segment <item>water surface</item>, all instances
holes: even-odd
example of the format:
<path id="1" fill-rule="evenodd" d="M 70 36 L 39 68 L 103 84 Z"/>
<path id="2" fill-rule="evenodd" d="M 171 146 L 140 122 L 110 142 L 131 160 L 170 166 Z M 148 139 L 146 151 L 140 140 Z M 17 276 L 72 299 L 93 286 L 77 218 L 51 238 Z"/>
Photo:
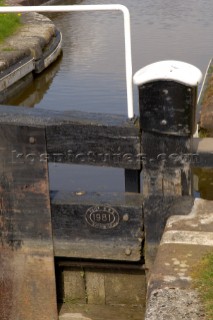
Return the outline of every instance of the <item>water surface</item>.
<path id="1" fill-rule="evenodd" d="M 87 12 L 83 13 L 56 13 L 49 15 L 63 34 L 63 57 L 52 67 L 36 79 L 20 97 L 14 99 L 9 103 L 54 110 L 78 110 L 95 112 L 127 114 L 125 75 L 123 24 L 122 14 L 118 12 Z M 209 0 L 151 0 L 121 0 L 120 3 L 125 5 L 129 8 L 131 16 L 133 67 L 134 72 L 146 65 L 157 61 L 171 59 L 184 61 L 196 65 L 204 74 L 213 51 L 212 39 L 213 21 L 212 17 L 213 7 L 213 2 Z M 119 191 L 124 190 L 123 183 L 123 170 L 103 168 L 84 167 L 61 165 L 50 165 L 50 172 L 51 184 L 53 188 L 72 189 L 76 190 L 85 189 L 104 191 Z M 82 1 L 64 1 L 60 4 L 100 4 L 99 0 L 93 1 L 86 0 Z M 134 96 L 135 114 L 138 112 L 137 88 L 134 88 Z M 105 0 L 104 4 L 118 2 L 113 0 Z"/>

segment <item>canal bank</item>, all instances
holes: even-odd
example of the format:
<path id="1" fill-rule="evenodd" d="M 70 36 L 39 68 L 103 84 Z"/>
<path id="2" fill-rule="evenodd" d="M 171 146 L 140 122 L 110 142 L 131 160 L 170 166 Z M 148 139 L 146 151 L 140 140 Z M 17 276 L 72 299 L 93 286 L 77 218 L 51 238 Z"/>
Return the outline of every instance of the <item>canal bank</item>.
<path id="1" fill-rule="evenodd" d="M 77 314 L 63 316 L 65 317 L 64 318 L 68 319 L 69 316 L 70 318 L 71 319 L 76 319 L 81 317 L 82 318 L 80 315 L 76 313 Z M 182 296 L 174 295 L 175 298 L 173 300 L 176 304 L 176 299 L 179 298 L 181 302 L 183 298 L 184 299 L 185 299 L 183 294 Z M 185 260 L 180 260 L 182 270 L 181 268 L 180 273 L 183 272 L 184 266 L 184 264 L 183 266 Z M 162 313 L 158 311 L 161 309 L 159 309 L 155 310 L 156 314 L 158 314 L 157 320 L 158 319 L 164 319 L 163 317 L 161 318 L 159 316 L 159 312 L 160 314 Z M 187 305 L 187 306 L 192 304 L 192 300 L 191 297 L 194 295 L 189 295 L 190 299 L 188 300 Z M 174 253 L 173 259 L 174 263 L 173 263 L 174 265 L 178 264 L 176 260 L 174 260 L 175 258 L 177 259 L 176 253 Z M 160 304 L 159 308 L 165 308 L 165 299 L 164 302 Z M 170 292 L 171 293 L 170 291 L 173 290 L 173 284 L 172 282 L 170 289 L 169 294 L 171 298 Z M 160 296 L 160 294 L 156 294 L 156 292 L 153 292 L 153 296 L 156 297 L 156 296 Z M 170 299 L 166 302 L 171 306 L 171 299 Z M 159 267 L 160 263 L 161 262 L 158 262 L 157 267 Z M 151 319 L 150 314 L 147 319 Z M 196 302 L 197 304 L 197 300 L 194 300 L 194 304 Z M 196 319 L 193 317 L 191 317 L 191 319 Z M 167 271 L 169 275 L 169 271 L 167 269 Z M 79 271 L 79 273 L 82 279 L 82 277 L 80 273 Z M 157 305 L 155 300 L 155 306 Z M 166 261 L 166 259 L 168 258 L 164 257 Z M 180 231 L 178 228 L 178 232 Z M 178 319 L 177 317 L 174 319 Z M 157 283 L 157 281 L 154 282 Z M 177 289 L 176 293 L 178 291 Z M 186 291 L 183 292 L 186 293 Z M 184 318 L 179 318 L 182 319 Z M 149 312 L 148 310 L 147 312 Z M 168 281 L 168 278 L 167 279 Z M 167 286 L 168 288 L 168 285 Z"/>
<path id="2" fill-rule="evenodd" d="M 179 215 L 171 216 L 168 220 L 158 250 L 157 255 L 148 280 L 147 293 L 147 299 L 146 320 L 162 320 L 171 319 L 177 320 L 188 319 L 196 320 L 207 319 L 205 310 L 203 306 L 202 298 L 194 285 L 193 276 L 198 267 L 200 262 L 205 255 L 213 251 L 213 213 L 212 209 L 213 205 L 212 201 L 200 199 L 195 199 L 194 204 L 189 214 L 185 215 Z"/>
<path id="3" fill-rule="evenodd" d="M 21 14 L 21 22 L 22 24 L 19 30 L 0 44 L 0 103 L 6 102 L 8 98 L 14 96 L 28 85 L 33 79 L 35 74 L 41 73 L 44 70 L 58 58 L 62 50 L 62 35 L 51 20 L 40 14 L 33 12 Z M 9 5 L 14 5 L 14 3 L 8 2 Z"/>

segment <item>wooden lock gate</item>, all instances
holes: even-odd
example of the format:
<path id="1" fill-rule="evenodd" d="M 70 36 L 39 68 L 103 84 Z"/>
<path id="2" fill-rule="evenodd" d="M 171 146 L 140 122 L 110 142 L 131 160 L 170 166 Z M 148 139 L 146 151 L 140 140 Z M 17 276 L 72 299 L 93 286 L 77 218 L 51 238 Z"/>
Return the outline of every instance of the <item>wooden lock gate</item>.
<path id="1" fill-rule="evenodd" d="M 109 166 L 113 165 L 113 156 L 118 153 L 135 155 L 139 153 L 140 142 L 138 125 L 122 116 L 106 116 L 74 112 L 53 112 L 5 106 L 0 106 L 1 120 L 0 130 L 1 140 L 1 238 L 0 261 L 1 277 L 0 294 L 0 311 L 3 320 L 53 319 L 57 318 L 54 261 L 54 257 L 102 259 L 123 261 L 141 261 L 141 245 L 143 238 L 142 200 L 140 194 L 132 193 L 104 195 L 96 194 L 90 195 L 66 194 L 59 191 L 49 191 L 48 172 L 48 162 L 78 163 L 83 159 L 79 155 L 85 155 L 84 164 L 102 165 Z M 138 172 L 140 168 L 140 163 L 130 163 L 124 158 L 115 162 L 115 167 L 123 167 L 127 169 L 127 176 L 134 169 Z M 103 144 L 105 155 L 101 156 Z M 130 182 L 129 188 L 134 187 Z"/>
<path id="2" fill-rule="evenodd" d="M 18 107 L 0 106 L 1 189 L 0 236 L 0 312 L 2 320 L 57 319 L 54 259 L 65 260 L 61 265 L 69 264 L 73 261 L 90 259 L 98 261 L 121 262 L 123 266 L 131 264 L 132 268 L 141 268 L 145 257 L 145 265 L 148 270 L 151 265 L 167 218 L 172 214 L 188 214 L 186 207 L 191 208 L 192 204 L 190 171 L 192 167 L 208 166 L 211 161 L 208 153 L 203 146 L 203 140 L 192 139 L 195 124 L 194 113 L 196 103 L 197 83 L 181 83 L 172 78 L 167 81 L 156 79 L 139 82 L 140 117 L 128 121 L 125 116 L 115 115 L 104 115 L 73 111 L 67 112 L 58 112 Z M 63 193 L 59 191 L 49 191 L 48 172 L 48 162 L 91 165 L 123 168 L 125 172 L 125 192 L 120 194 Z M 142 182 L 140 182 L 140 173 L 142 168 Z M 164 105 L 162 113 L 162 100 Z"/>

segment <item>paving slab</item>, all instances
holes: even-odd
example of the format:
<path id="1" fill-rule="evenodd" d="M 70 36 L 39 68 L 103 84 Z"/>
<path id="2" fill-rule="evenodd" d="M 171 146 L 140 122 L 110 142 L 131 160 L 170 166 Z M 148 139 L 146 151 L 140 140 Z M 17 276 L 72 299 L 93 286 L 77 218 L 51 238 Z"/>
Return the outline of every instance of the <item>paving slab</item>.
<path id="1" fill-rule="evenodd" d="M 147 297 L 147 302 L 148 300 L 145 320 L 184 319 L 189 319 L 194 320 L 205 319 L 205 315 L 199 294 L 193 286 L 192 275 L 196 269 L 197 265 L 204 255 L 213 251 L 213 201 L 199 199 L 195 199 L 191 212 L 187 215 L 181 216 L 172 216 L 168 219 L 161 241 L 151 274 L 148 280 Z"/>

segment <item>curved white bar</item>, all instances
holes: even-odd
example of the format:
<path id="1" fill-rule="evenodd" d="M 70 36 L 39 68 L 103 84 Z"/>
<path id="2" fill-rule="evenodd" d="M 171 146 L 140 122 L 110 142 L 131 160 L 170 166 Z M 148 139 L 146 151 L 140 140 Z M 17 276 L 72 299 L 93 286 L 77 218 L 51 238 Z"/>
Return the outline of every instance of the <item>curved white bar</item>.
<path id="1" fill-rule="evenodd" d="M 141 69 L 134 74 L 133 80 L 136 85 L 141 85 L 152 81 L 163 80 L 172 80 L 186 85 L 193 86 L 197 86 L 199 82 L 200 82 L 202 78 L 202 74 L 200 70 L 196 67 L 190 64 L 184 62 L 169 60 L 165 60 L 167 61 L 162 61 L 151 64 Z"/>
<path id="2" fill-rule="evenodd" d="M 85 11 L 110 11 L 117 10 L 122 12 L 124 17 L 124 26 L 125 48 L 125 52 L 126 74 L 127 101 L 128 114 L 128 118 L 133 118 L 134 116 L 133 98 L 132 77 L 132 65 L 131 42 L 130 18 L 129 9 L 123 5 L 117 4 L 111 4 L 113 5 L 107 4 L 109 5 L 72 5 L 50 6 L 28 6 L 0 7 L 0 13 L 7 13 L 11 12 L 15 13 L 28 12 L 63 12 L 80 11 L 78 12 Z"/>

